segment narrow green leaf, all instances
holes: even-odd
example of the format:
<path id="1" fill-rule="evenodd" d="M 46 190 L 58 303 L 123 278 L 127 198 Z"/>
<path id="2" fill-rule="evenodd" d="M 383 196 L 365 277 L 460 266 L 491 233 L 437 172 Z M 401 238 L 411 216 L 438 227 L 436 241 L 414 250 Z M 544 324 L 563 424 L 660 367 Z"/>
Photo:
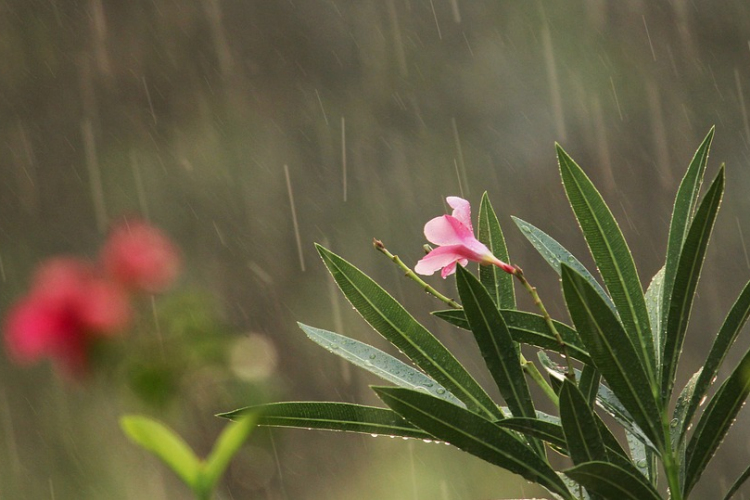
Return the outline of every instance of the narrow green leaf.
<path id="1" fill-rule="evenodd" d="M 510 262 L 510 260 L 502 230 L 495 212 L 489 200 L 488 193 L 484 192 L 480 202 L 477 234 L 478 240 L 486 245 L 495 256 L 504 262 Z M 515 309 L 516 305 L 513 277 L 496 266 L 480 266 L 480 281 L 484 285 L 499 308 L 508 309 Z"/>
<path id="2" fill-rule="evenodd" d="M 589 490 L 609 499 L 626 500 L 661 500 L 660 496 L 653 486 L 641 475 L 614 464 L 606 462 L 595 461 L 578 465 L 563 472 Z"/>
<path id="3" fill-rule="evenodd" d="M 589 407 L 593 407 L 594 403 L 595 403 L 601 379 L 601 375 L 593 365 L 585 365 L 581 373 L 579 380 L 579 388 L 588 403 Z"/>
<path id="4" fill-rule="evenodd" d="M 669 292 L 670 301 L 663 304 L 669 309 L 665 313 L 667 318 L 663 332 L 663 352 L 661 384 L 663 401 L 668 401 L 671 396 L 677 366 L 682 349 L 696 289 L 708 245 L 724 189 L 724 168 L 723 165 L 700 205 L 691 224 L 684 242 L 675 274 L 673 287 Z"/>
<path id="5" fill-rule="evenodd" d="M 654 275 L 645 295 L 645 299 L 654 340 L 655 358 L 657 361 L 657 368 L 660 368 L 662 357 L 662 333 L 661 329 L 662 307 L 662 301 L 665 269 L 663 265 L 662 268 Z"/>
<path id="6" fill-rule="evenodd" d="M 392 343 L 418 366 L 467 405 L 468 408 L 494 418 L 501 418 L 503 415 L 489 396 L 443 344 L 418 322 L 390 295 L 370 278 L 350 263 L 321 246 L 316 245 L 318 251 L 337 284 L 349 301 L 368 323 L 385 338 Z"/>
<path id="7" fill-rule="evenodd" d="M 575 464 L 596 461 L 607 461 L 607 453 L 593 413 L 581 391 L 573 383 L 566 379 L 563 383 L 560 393 L 560 417 L 568 449 Z"/>
<path id="8" fill-rule="evenodd" d="M 662 302 L 660 324 L 666 325 L 671 302 L 671 296 L 674 285 L 678 265 L 683 245 L 687 236 L 694 210 L 698 203 L 698 199 L 707 163 L 708 155 L 714 134 L 714 127 L 712 127 L 695 154 L 681 182 L 676 195 L 670 226 L 668 238 L 666 260 L 664 268 Z"/>
<path id="9" fill-rule="evenodd" d="M 345 403 L 319 402 L 288 402 L 286 403 L 275 403 L 248 407 L 217 415 L 224 418 L 235 419 L 249 413 L 258 413 L 258 426 L 341 431 L 425 439 L 432 439 L 431 435 L 415 427 L 393 411 L 388 409 Z"/>
<path id="10" fill-rule="evenodd" d="M 680 435 L 680 440 L 684 441 L 691 421 L 700 403 L 705 397 L 712 382 L 715 378 L 729 350 L 750 316 L 750 282 L 748 282 L 727 315 L 713 343 L 697 381 L 683 418 Z"/>
<path id="11" fill-rule="evenodd" d="M 748 466 L 732 485 L 725 495 L 723 500 L 730 500 L 734 495 L 742 486 L 750 476 L 750 466 Z"/>
<path id="12" fill-rule="evenodd" d="M 244 443 L 256 425 L 258 418 L 257 413 L 247 413 L 235 421 L 228 423 L 220 435 L 211 452 L 207 458 L 203 468 L 202 479 L 203 491 L 209 492 L 213 490 L 215 486 L 225 471 L 231 460 Z"/>
<path id="13" fill-rule="evenodd" d="M 540 229 L 529 223 L 519 218 L 511 216 L 513 220 L 522 233 L 546 261 L 559 275 L 561 272 L 561 263 L 564 263 L 576 270 L 582 276 L 587 279 L 609 306 L 616 313 L 616 309 L 609 296 L 599 283 L 580 261 L 557 241 Z"/>
<path id="14" fill-rule="evenodd" d="M 563 482 L 546 462 L 522 441 L 506 430 L 476 414 L 446 402 L 421 393 L 402 388 L 384 387 L 372 387 L 383 401 L 406 419 L 439 439 L 488 462 L 506 469 L 542 486 L 566 499 L 574 499 Z"/>
<path id="15" fill-rule="evenodd" d="M 562 278 L 565 300 L 576 328 L 588 350 L 595 367 L 601 373 L 633 419 L 659 449 L 663 449 L 664 445 L 659 407 L 651 390 L 650 382 L 635 348 L 616 317 L 589 283 L 572 269 L 563 264 Z"/>
<path id="16" fill-rule="evenodd" d="M 629 450 L 632 458 L 632 462 L 636 467 L 639 473 L 645 476 L 647 480 L 656 487 L 658 476 L 658 467 L 657 454 L 639 438 L 632 433 L 626 430 L 626 438 Z"/>
<path id="17" fill-rule="evenodd" d="M 387 381 L 391 382 L 399 386 L 427 392 L 434 396 L 464 407 L 465 405 L 437 382 L 411 366 L 380 350 L 362 342 L 332 332 L 298 323 L 300 327 L 310 339 L 333 353 Z"/>
<path id="18" fill-rule="evenodd" d="M 672 449 L 674 450 L 680 467 L 679 472 L 680 484 L 684 484 L 686 469 L 685 451 L 686 444 L 685 440 L 681 438 L 681 429 L 686 426 L 684 421 L 686 416 L 689 402 L 693 397 L 696 388 L 696 384 L 699 379 L 702 369 L 692 376 L 679 395 L 676 403 L 672 419 L 670 423 L 670 436 Z"/>
<path id="19" fill-rule="evenodd" d="M 625 330 L 633 345 L 645 371 L 647 382 L 656 381 L 655 368 L 654 347 L 644 295 L 633 258 L 620 229 L 612 214 L 600 194 L 583 171 L 561 147 L 557 145 L 558 160 L 565 190 L 593 257 L 616 307 Z"/>
<path id="20" fill-rule="evenodd" d="M 515 342 L 531 345 L 555 352 L 560 352 L 561 348 L 555 337 L 550 334 L 544 319 L 541 315 L 513 310 L 504 309 L 500 311 L 504 319 L 512 337 Z M 576 331 L 568 325 L 552 320 L 566 345 L 568 353 L 574 358 L 586 364 L 591 362 L 589 357 Z M 449 309 L 431 313 L 455 326 L 470 331 L 470 326 L 462 309 Z"/>
<path id="21" fill-rule="evenodd" d="M 705 411 L 699 421 L 686 449 L 685 496 L 690 492 L 718 448 L 750 393 L 750 351 L 748 351 L 732 373 L 711 399 Z"/>
<path id="22" fill-rule="evenodd" d="M 201 471 L 201 463 L 192 450 L 179 435 L 169 428 L 159 422 L 144 416 L 131 415 L 122 417 L 120 421 L 121 428 L 132 441 L 161 459 L 168 467 L 174 471 L 187 486 L 194 490 L 198 487 L 198 478 Z"/>
<path id="23" fill-rule="evenodd" d="M 536 418 L 518 417 L 512 417 L 495 422 L 498 426 L 515 431 L 533 437 L 543 440 L 560 449 L 566 454 L 568 454 L 566 441 L 560 424 L 541 420 Z"/>

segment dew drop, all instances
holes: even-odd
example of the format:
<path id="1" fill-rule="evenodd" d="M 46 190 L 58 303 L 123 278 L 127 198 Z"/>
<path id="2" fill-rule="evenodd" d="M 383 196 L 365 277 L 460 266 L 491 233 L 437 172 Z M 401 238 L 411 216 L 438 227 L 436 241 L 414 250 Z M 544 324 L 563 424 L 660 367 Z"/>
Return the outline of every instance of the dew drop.
<path id="1" fill-rule="evenodd" d="M 675 428 L 676 428 L 678 424 L 678 420 L 677 418 L 673 418 L 670 423 L 670 427 Z"/>
<path id="2" fill-rule="evenodd" d="M 446 390 L 445 389 L 441 387 L 436 390 L 436 393 L 441 395 L 445 394 Z"/>

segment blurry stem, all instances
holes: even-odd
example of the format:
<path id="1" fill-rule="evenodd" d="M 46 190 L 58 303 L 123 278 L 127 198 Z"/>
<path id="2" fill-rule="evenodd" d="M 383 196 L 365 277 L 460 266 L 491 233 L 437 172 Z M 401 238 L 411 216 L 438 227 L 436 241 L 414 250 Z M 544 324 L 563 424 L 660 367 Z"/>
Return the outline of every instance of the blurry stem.
<path id="1" fill-rule="evenodd" d="M 527 281 L 521 268 L 516 265 L 513 274 L 530 294 L 534 303 L 539 309 L 550 332 L 556 339 L 560 346 L 561 352 L 566 359 L 567 367 L 566 377 L 575 384 L 575 373 L 571 358 L 568 353 L 566 345 L 556 328 L 547 310 L 537 292 L 536 288 Z"/>
<path id="2" fill-rule="evenodd" d="M 455 309 L 460 309 L 463 307 L 454 300 L 440 293 L 424 281 L 397 256 L 388 251 L 380 240 L 374 239 L 373 242 L 375 249 L 387 256 L 392 261 L 401 269 L 404 271 L 406 276 L 414 281 L 418 284 L 428 293 Z"/>
<path id="3" fill-rule="evenodd" d="M 533 362 L 529 361 L 521 354 L 520 360 L 522 369 L 531 379 L 535 381 L 545 394 L 556 407 L 559 407 L 559 398 L 553 389 L 546 380 Z"/>

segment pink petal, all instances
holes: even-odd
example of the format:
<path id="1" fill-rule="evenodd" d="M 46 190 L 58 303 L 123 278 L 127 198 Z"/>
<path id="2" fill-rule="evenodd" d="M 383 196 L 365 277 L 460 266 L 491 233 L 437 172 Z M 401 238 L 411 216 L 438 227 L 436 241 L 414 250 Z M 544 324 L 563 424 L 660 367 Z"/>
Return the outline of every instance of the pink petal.
<path id="1" fill-rule="evenodd" d="M 427 240 L 434 244 L 443 246 L 452 245 L 463 245 L 468 241 L 474 239 L 473 233 L 471 229 L 463 224 L 455 217 L 449 215 L 445 215 L 433 219 L 427 222 L 424 229 L 424 233 Z"/>
<path id="2" fill-rule="evenodd" d="M 454 196 L 450 196 L 446 198 L 447 203 L 453 208 L 452 216 L 454 217 L 470 230 L 469 231 L 473 233 L 473 228 L 471 220 L 471 209 L 470 204 L 467 200 Z"/>
<path id="3" fill-rule="evenodd" d="M 464 258 L 464 256 L 460 253 L 461 245 L 455 245 L 453 246 L 443 246 L 433 250 L 418 262 L 415 267 L 415 272 L 424 275 L 431 275 L 436 271 Z"/>

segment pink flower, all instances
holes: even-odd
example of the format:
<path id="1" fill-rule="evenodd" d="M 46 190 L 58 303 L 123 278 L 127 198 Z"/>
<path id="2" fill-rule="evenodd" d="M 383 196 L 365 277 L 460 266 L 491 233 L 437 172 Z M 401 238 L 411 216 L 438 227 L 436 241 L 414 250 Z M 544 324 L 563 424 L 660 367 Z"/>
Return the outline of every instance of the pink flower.
<path id="1" fill-rule="evenodd" d="M 181 260 L 177 249 L 167 237 L 158 229 L 141 220 L 127 220 L 113 230 L 102 251 L 101 258 L 107 275 L 130 290 L 151 293 L 161 292 L 170 286 L 178 274 Z"/>
<path id="2" fill-rule="evenodd" d="M 420 274 L 431 275 L 436 271 L 442 268 L 441 275 L 444 279 L 455 272 L 457 263 L 466 266 L 469 260 L 485 265 L 491 264 L 499 267 L 509 274 L 515 274 L 514 267 L 496 258 L 486 246 L 475 238 L 471 221 L 471 210 L 469 202 L 459 197 L 452 196 L 446 198 L 447 203 L 454 209 L 452 215 L 444 215 L 433 219 L 427 222 L 424 229 L 424 234 L 428 241 L 439 246 L 431 251 L 416 264 L 415 271 Z"/>
<path id="3" fill-rule="evenodd" d="M 6 319 L 5 326 L 5 340 L 8 351 L 15 360 L 22 363 L 32 363 L 43 357 L 54 357 L 71 374 L 85 373 L 89 345 L 96 337 L 112 335 L 122 330 L 130 320 L 131 312 L 128 297 L 121 287 L 99 276 L 88 262 L 72 258 L 55 258 L 43 263 L 36 272 L 31 291 L 13 306 Z"/>

